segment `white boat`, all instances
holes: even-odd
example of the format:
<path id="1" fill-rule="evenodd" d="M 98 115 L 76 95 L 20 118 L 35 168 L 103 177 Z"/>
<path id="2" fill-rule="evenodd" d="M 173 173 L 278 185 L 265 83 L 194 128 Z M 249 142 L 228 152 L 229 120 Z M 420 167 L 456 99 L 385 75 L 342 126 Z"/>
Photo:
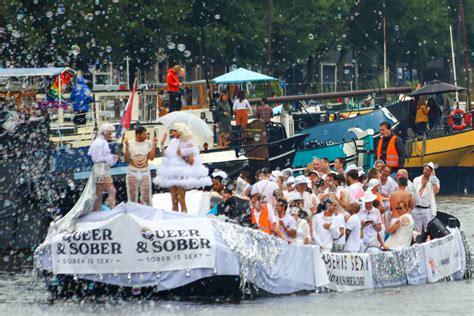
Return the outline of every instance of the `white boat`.
<path id="1" fill-rule="evenodd" d="M 77 296 L 97 299 L 102 296 L 161 298 L 238 301 L 243 298 L 272 294 L 279 295 L 303 292 L 347 291 L 438 282 L 445 280 L 458 280 L 472 277 L 471 251 L 460 227 L 451 227 L 448 235 L 401 250 L 382 252 L 378 254 L 321 253 L 317 246 L 292 244 L 254 229 L 227 222 L 221 218 L 203 216 L 204 210 L 196 211 L 197 215 L 173 212 L 131 203 L 119 205 L 110 211 L 90 213 L 78 218 L 79 213 L 66 215 L 64 219 L 52 225 L 45 240 L 35 251 L 35 267 L 38 275 L 45 280 L 53 298 Z M 448 215 L 440 213 L 440 218 L 445 221 Z M 161 199 L 154 197 L 156 204 Z M 86 200 L 83 205 L 90 205 Z"/>

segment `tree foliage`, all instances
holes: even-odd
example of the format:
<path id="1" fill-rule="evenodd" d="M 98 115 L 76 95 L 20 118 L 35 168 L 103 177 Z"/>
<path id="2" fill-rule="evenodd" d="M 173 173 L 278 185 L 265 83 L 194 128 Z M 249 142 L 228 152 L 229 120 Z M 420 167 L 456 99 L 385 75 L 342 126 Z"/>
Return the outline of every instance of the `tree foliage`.
<path id="1" fill-rule="evenodd" d="M 123 64 L 126 56 L 130 57 L 133 68 L 148 72 L 157 62 L 166 61 L 197 65 L 205 61 L 212 64 L 224 66 L 249 66 L 260 65 L 265 72 L 267 66 L 276 76 L 283 75 L 290 68 L 302 69 L 308 82 L 314 80 L 316 64 L 325 58 L 328 51 L 336 47 L 343 51 L 355 49 L 358 53 L 361 68 L 383 58 L 383 17 L 387 22 L 388 58 L 392 72 L 396 63 L 403 62 L 414 68 L 423 68 L 427 61 L 437 58 L 449 59 L 450 55 L 448 25 L 456 26 L 458 0 L 391 0 L 379 1 L 357 0 L 350 1 L 332 0 L 273 0 L 272 25 L 272 65 L 267 65 L 267 46 L 270 39 L 267 32 L 267 1 L 237 0 L 190 1 L 184 0 L 109 0 L 68 1 L 47 0 L 4 0 L 4 12 L 5 34 L 0 47 L 4 63 L 8 66 L 74 66 L 84 70 L 97 64 L 102 65 L 111 62 L 117 65 Z M 468 37 L 472 48 L 474 44 L 472 23 L 474 5 L 464 0 Z M 80 53 L 75 49 L 76 45 L 80 48 Z M 205 51 L 203 44 L 203 35 L 205 40 Z"/>

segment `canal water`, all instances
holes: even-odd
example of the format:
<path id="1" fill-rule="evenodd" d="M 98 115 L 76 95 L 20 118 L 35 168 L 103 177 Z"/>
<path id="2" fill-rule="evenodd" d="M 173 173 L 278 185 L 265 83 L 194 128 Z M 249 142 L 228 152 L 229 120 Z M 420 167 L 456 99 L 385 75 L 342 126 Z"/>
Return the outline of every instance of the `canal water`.
<path id="1" fill-rule="evenodd" d="M 435 314 L 454 315 L 474 315 L 474 285 L 472 280 L 421 285 L 371 290 L 358 291 L 347 293 L 334 293 L 303 295 L 294 295 L 272 298 L 265 298 L 234 304 L 204 304 L 170 301 L 142 301 L 103 303 L 93 303 L 82 301 L 71 301 L 49 304 L 46 290 L 29 272 L 13 274 L 0 274 L 0 315 L 98 315 L 102 314 L 125 315 L 164 315 L 169 314 L 192 315 L 241 315 L 245 314 L 272 315 L 387 315 L 431 315 Z M 459 218 L 472 246 L 474 246 L 474 196 L 449 196 L 438 198 L 439 210 L 452 214 Z"/>

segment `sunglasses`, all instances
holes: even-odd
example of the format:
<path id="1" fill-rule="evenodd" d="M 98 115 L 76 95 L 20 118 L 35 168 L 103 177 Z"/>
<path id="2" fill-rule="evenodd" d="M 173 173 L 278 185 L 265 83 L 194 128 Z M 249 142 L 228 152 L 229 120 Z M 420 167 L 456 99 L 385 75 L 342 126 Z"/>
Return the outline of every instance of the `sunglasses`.
<path id="1" fill-rule="evenodd" d="M 402 207 L 397 207 L 394 209 L 398 210 L 402 210 L 404 208 Z"/>

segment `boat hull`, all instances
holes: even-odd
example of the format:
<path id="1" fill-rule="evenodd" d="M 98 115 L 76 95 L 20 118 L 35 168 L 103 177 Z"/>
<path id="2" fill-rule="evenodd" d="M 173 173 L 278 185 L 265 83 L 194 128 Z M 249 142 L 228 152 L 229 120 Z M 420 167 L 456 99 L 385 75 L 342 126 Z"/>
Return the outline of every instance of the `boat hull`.
<path id="1" fill-rule="evenodd" d="M 412 178 L 422 174 L 423 164 L 431 161 L 439 166 L 435 173 L 441 182 L 441 194 L 445 195 L 450 194 L 474 194 L 474 130 L 471 129 L 449 135 L 431 138 L 427 139 L 424 143 L 420 141 L 410 143 L 411 149 L 411 156 L 405 160 L 405 167 L 409 172 Z"/>
<path id="2" fill-rule="evenodd" d="M 300 133 L 305 133 L 310 134 L 305 141 L 305 143 L 314 143 L 320 146 L 326 146 L 343 142 L 353 139 L 355 137 L 348 129 L 356 127 L 362 130 L 372 129 L 378 132 L 379 128 L 379 124 L 384 121 L 388 121 L 397 130 L 405 131 L 407 129 L 404 125 L 411 115 L 412 101 L 405 101 L 389 105 L 383 108 L 378 109 L 366 114 L 353 117 L 320 124 L 311 128 L 301 130 Z"/>

